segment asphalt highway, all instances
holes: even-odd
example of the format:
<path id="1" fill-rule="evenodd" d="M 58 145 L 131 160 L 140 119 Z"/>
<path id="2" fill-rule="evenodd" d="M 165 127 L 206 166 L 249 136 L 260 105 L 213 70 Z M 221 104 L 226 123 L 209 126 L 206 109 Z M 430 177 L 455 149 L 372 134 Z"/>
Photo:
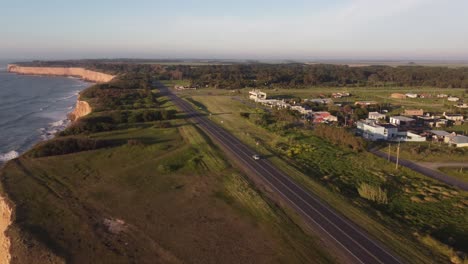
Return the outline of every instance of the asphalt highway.
<path id="1" fill-rule="evenodd" d="M 180 98 L 166 87 L 158 82 L 157 86 L 163 94 L 167 96 L 183 111 L 204 131 L 227 151 L 241 164 L 251 172 L 249 177 L 260 177 L 261 181 L 267 183 L 273 191 L 302 216 L 306 222 L 314 228 L 318 228 L 321 234 L 328 236 L 329 241 L 333 241 L 349 257 L 350 263 L 367 263 L 371 264 L 380 263 L 404 263 L 382 244 L 374 239 L 361 228 L 329 206 L 312 193 L 306 190 L 278 168 L 266 159 L 255 160 L 251 157 L 256 153 L 252 149 L 243 143 L 227 131 L 219 126 L 208 118 L 199 113 L 186 101 Z"/>

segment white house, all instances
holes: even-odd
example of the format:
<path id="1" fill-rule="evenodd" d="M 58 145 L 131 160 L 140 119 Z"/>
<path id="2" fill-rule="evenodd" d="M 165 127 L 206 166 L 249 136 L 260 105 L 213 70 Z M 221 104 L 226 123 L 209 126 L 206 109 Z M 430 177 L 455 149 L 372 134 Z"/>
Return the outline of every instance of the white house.
<path id="1" fill-rule="evenodd" d="M 293 110 L 297 111 L 302 114 L 305 115 L 311 114 L 313 111 L 310 109 L 308 109 L 303 106 L 297 105 L 293 105 L 295 106 L 291 106 L 291 110 Z"/>
<path id="2" fill-rule="evenodd" d="M 451 96 L 447 98 L 447 100 L 452 102 L 456 102 L 460 100 L 460 98 L 452 96 Z"/>
<path id="3" fill-rule="evenodd" d="M 446 114 L 444 111 L 443 115 L 447 120 L 456 121 L 463 121 L 464 119 L 463 115 L 459 114 Z"/>
<path id="4" fill-rule="evenodd" d="M 405 93 L 406 97 L 411 98 L 417 98 L 418 96 L 418 94 L 410 93 L 406 93 L 406 95 Z"/>
<path id="5" fill-rule="evenodd" d="M 468 137 L 466 136 L 460 135 L 456 135 L 454 136 L 450 136 L 446 137 L 446 142 L 450 145 L 457 147 L 468 147 Z"/>
<path id="6" fill-rule="evenodd" d="M 384 119 L 387 117 L 385 116 L 387 115 L 376 112 L 369 112 L 368 115 L 368 119 L 373 119 L 375 120 Z"/>
<path id="7" fill-rule="evenodd" d="M 265 100 L 267 98 L 267 94 L 258 90 L 255 89 L 249 92 L 249 98 L 257 102 L 259 100 Z"/>
<path id="8" fill-rule="evenodd" d="M 380 125 L 375 122 L 375 120 L 361 120 L 356 123 L 358 132 L 362 135 L 362 137 L 372 141 L 384 140 L 388 140 L 393 138 L 397 136 L 398 130 L 394 125 L 388 124 L 384 124 Z"/>
<path id="9" fill-rule="evenodd" d="M 424 137 L 413 132 L 409 131 L 403 131 L 397 133 L 397 137 L 392 140 L 394 141 L 413 142 L 422 142 L 426 141 L 426 137 Z"/>
<path id="10" fill-rule="evenodd" d="M 398 126 L 402 126 L 407 125 L 415 121 L 415 119 L 406 117 L 404 116 L 394 116 L 390 117 L 390 123 Z"/>

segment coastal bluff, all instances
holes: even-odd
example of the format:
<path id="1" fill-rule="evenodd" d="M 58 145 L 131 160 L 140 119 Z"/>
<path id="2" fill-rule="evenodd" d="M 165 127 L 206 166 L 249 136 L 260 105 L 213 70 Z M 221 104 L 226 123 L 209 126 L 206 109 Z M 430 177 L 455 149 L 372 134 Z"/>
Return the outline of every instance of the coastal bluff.
<path id="1" fill-rule="evenodd" d="M 30 67 L 22 66 L 14 64 L 9 64 L 7 70 L 9 72 L 28 75 L 40 75 L 63 76 L 69 76 L 78 77 L 82 79 L 87 81 L 99 83 L 103 83 L 111 81 L 115 76 L 112 75 L 75 67 Z"/>
<path id="2" fill-rule="evenodd" d="M 89 114 L 92 112 L 92 109 L 89 104 L 85 101 L 77 100 L 76 106 L 72 112 L 68 114 L 68 119 L 72 121 L 73 122 L 80 118 Z"/>

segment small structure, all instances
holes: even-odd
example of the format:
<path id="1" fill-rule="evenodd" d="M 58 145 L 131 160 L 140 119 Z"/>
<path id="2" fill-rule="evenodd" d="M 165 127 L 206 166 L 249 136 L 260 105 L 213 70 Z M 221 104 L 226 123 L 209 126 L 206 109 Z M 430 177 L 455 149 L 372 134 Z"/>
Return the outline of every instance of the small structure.
<path id="1" fill-rule="evenodd" d="M 445 112 L 444 111 L 443 115 L 447 120 L 456 121 L 454 122 L 460 121 L 460 122 L 464 120 L 464 116 L 460 114 L 448 114 Z"/>
<path id="2" fill-rule="evenodd" d="M 307 107 L 306 107 L 299 105 L 293 105 L 295 106 L 291 106 L 291 110 L 293 110 L 297 111 L 302 114 L 304 115 L 308 115 L 312 113 L 313 111 Z"/>
<path id="3" fill-rule="evenodd" d="M 406 95 L 405 93 L 406 97 L 411 98 L 417 98 L 418 96 L 418 94 L 410 93 L 406 93 Z"/>
<path id="4" fill-rule="evenodd" d="M 427 93 L 424 93 L 420 95 L 420 98 L 432 98 L 433 96 L 432 95 Z"/>
<path id="5" fill-rule="evenodd" d="M 312 99 L 307 99 L 303 100 L 306 102 L 310 102 L 320 104 L 329 104 L 333 103 L 333 100 L 330 98 L 316 98 Z"/>
<path id="6" fill-rule="evenodd" d="M 366 119 L 368 120 L 361 120 L 356 123 L 358 133 L 364 138 L 373 141 L 385 140 L 389 140 L 397 136 L 398 131 L 397 127 L 391 124 L 377 124 L 376 120 L 372 120 Z"/>
<path id="7" fill-rule="evenodd" d="M 429 130 L 431 131 L 427 131 L 432 135 L 432 140 L 438 142 L 444 142 L 445 137 L 451 135 L 449 132 L 441 130 Z"/>
<path id="8" fill-rule="evenodd" d="M 381 119 L 385 119 L 386 117 L 386 115 L 384 114 L 382 114 L 378 112 L 369 112 L 368 115 L 368 119 L 378 120 Z"/>
<path id="9" fill-rule="evenodd" d="M 452 96 L 451 96 L 447 98 L 447 100 L 452 102 L 456 102 L 460 100 L 460 98 Z"/>
<path id="10" fill-rule="evenodd" d="M 250 99 L 255 101 L 256 102 L 260 100 L 264 100 L 267 99 L 267 94 L 258 90 L 255 89 L 249 92 L 249 97 Z"/>
<path id="11" fill-rule="evenodd" d="M 415 119 L 406 117 L 404 116 L 393 116 L 391 117 L 390 118 L 390 123 L 395 125 L 398 126 L 406 126 L 410 125 L 415 122 Z"/>
<path id="12" fill-rule="evenodd" d="M 405 99 L 406 97 L 406 95 L 405 94 L 397 93 L 393 93 L 389 96 L 392 98 L 397 99 Z"/>
<path id="13" fill-rule="evenodd" d="M 467 136 L 459 135 L 453 135 L 453 134 L 449 136 L 446 136 L 444 141 L 450 145 L 452 146 L 459 147 L 468 147 L 468 138 Z"/>
<path id="14" fill-rule="evenodd" d="M 318 124 L 316 123 L 333 122 L 337 122 L 338 120 L 336 116 L 331 115 L 331 113 L 324 111 L 320 111 L 322 112 L 313 112 L 311 118 L 312 116 L 312 122 Z"/>
<path id="15" fill-rule="evenodd" d="M 461 104 L 453 105 L 458 108 L 464 109 L 468 108 L 468 104 L 466 103 L 462 103 L 464 104 Z"/>
<path id="16" fill-rule="evenodd" d="M 403 114 L 405 116 L 422 116 L 424 113 L 423 109 L 406 109 Z"/>
<path id="17" fill-rule="evenodd" d="M 365 106 L 376 105 L 379 103 L 375 101 L 356 101 L 355 104 L 356 105 Z"/>
<path id="18" fill-rule="evenodd" d="M 412 131 L 402 131 L 397 133 L 397 137 L 392 140 L 394 141 L 413 142 L 422 142 L 426 141 L 426 137 L 424 136 L 422 136 Z"/>
<path id="19" fill-rule="evenodd" d="M 446 94 L 438 94 L 437 97 L 440 98 L 446 98 L 449 96 Z"/>

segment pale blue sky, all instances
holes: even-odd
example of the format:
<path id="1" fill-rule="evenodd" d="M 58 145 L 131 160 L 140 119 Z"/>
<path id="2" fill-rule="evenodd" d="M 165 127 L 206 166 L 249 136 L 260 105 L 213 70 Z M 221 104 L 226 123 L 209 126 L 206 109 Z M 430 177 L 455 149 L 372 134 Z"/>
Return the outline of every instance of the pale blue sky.
<path id="1" fill-rule="evenodd" d="M 185 58 L 282 59 L 431 59 L 468 59 L 468 0 L 336 0 L 328 1 L 308 0 L 238 0 L 234 1 L 208 0 L 191 1 L 185 0 L 93 0 L 43 0 L 39 1 L 25 0 L 0 0 L 0 58 L 31 59 L 98 58 L 111 57 Z"/>

